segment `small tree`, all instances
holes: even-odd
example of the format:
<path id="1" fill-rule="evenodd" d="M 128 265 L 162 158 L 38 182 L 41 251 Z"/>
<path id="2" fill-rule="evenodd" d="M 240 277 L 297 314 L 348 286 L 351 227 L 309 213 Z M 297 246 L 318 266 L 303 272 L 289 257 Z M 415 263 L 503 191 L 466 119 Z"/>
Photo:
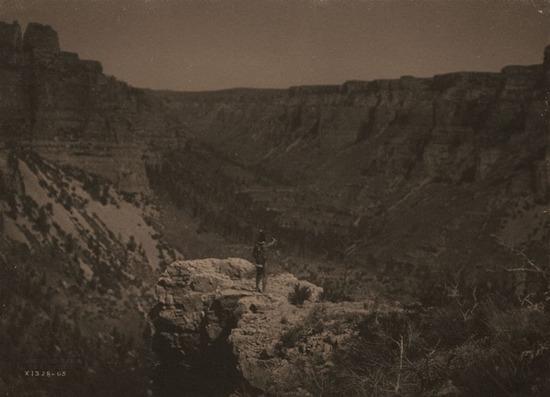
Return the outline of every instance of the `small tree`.
<path id="1" fill-rule="evenodd" d="M 50 226 L 47 213 L 44 207 L 40 207 L 38 217 L 36 220 L 36 227 L 39 232 L 43 234 L 47 234 L 50 230 Z"/>
<path id="2" fill-rule="evenodd" d="M 137 244 L 133 235 L 131 235 L 127 244 L 127 249 L 132 252 L 135 252 L 137 248 Z"/>

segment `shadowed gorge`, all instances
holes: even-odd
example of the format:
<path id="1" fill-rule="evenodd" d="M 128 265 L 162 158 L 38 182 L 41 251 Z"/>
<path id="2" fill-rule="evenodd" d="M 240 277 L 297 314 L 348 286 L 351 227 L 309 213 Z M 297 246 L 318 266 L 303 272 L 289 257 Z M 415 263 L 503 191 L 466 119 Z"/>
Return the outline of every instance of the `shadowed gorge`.
<path id="1" fill-rule="evenodd" d="M 49 331 L 40 354 L 63 358 L 65 350 L 79 357 L 91 357 L 78 376 L 90 382 L 65 390 L 66 395 L 96 395 L 118 379 L 137 395 L 176 396 L 186 387 L 189 396 L 238 396 L 397 395 L 471 396 L 494 395 L 536 396 L 548 393 L 548 262 L 550 178 L 548 140 L 550 132 L 550 47 L 541 50 L 541 64 L 504 66 L 500 72 L 457 72 L 425 78 L 406 76 L 393 80 L 349 81 L 339 85 L 292 87 L 288 89 L 234 89 L 204 92 L 180 92 L 136 88 L 105 74 L 100 63 L 62 50 L 55 29 L 33 22 L 23 31 L 17 22 L 0 24 L 0 260 L 10 293 L 3 292 L 3 304 L 11 307 L 0 327 L 10 357 L 19 357 L 20 347 L 43 327 Z M 278 237 L 279 245 L 272 255 L 272 289 L 265 295 L 254 292 L 250 246 L 259 227 Z M 17 394 L 26 386 L 12 368 L 13 387 L 0 374 L 0 385 Z M 71 329 L 68 340 L 59 339 L 58 327 Z M 115 357 L 115 364 L 102 372 L 102 363 Z M 17 336 L 17 326 L 28 330 Z M 101 342 L 106 349 L 93 352 Z"/>

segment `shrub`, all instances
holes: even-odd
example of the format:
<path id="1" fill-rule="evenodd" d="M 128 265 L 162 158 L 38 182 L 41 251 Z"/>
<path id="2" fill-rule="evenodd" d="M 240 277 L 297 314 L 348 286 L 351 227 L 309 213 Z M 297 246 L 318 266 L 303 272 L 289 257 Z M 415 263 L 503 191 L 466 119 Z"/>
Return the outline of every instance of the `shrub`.
<path id="1" fill-rule="evenodd" d="M 49 232 L 50 228 L 47 212 L 44 207 L 40 207 L 39 211 L 38 212 L 38 216 L 35 223 L 36 228 L 39 232 L 43 234 L 47 234 Z"/>
<path id="2" fill-rule="evenodd" d="M 297 325 L 290 328 L 285 332 L 281 334 L 280 340 L 283 346 L 287 348 L 291 348 L 296 346 L 296 344 L 306 336 L 305 328 L 301 325 Z"/>
<path id="3" fill-rule="evenodd" d="M 350 282 L 346 279 L 326 279 L 322 285 L 323 291 L 319 298 L 323 301 L 336 302 L 348 301 L 352 301 L 353 299 L 349 293 L 351 288 Z"/>
<path id="4" fill-rule="evenodd" d="M 76 248 L 77 243 L 75 239 L 70 232 L 65 237 L 65 249 L 68 254 L 72 253 Z"/>
<path id="5" fill-rule="evenodd" d="M 289 292 L 288 300 L 291 304 L 296 305 L 301 305 L 307 300 L 311 297 L 311 290 L 309 287 L 300 285 L 301 284 L 296 284 L 294 287 L 293 291 Z"/>
<path id="6" fill-rule="evenodd" d="M 83 183 L 83 189 L 89 193 L 91 197 L 95 200 L 99 200 L 99 199 L 101 195 L 101 184 L 98 178 L 94 177 L 96 176 L 86 176 Z"/>
<path id="7" fill-rule="evenodd" d="M 550 372 L 550 346 L 548 340 L 550 321 L 547 314 L 535 307 L 513 309 L 504 311 L 493 305 L 486 305 L 483 314 L 489 330 L 489 337 L 482 340 L 483 344 L 475 341 L 465 343 L 455 350 L 451 368 L 451 376 L 455 384 L 472 396 L 499 395 L 547 395 L 550 390 L 550 384 L 547 380 Z"/>
<path id="8" fill-rule="evenodd" d="M 129 240 L 127 243 L 127 249 L 132 252 L 135 252 L 137 248 L 137 244 L 133 235 L 130 235 Z"/>
<path id="9" fill-rule="evenodd" d="M 420 380 L 415 362 L 418 354 L 416 345 L 419 343 L 417 334 L 412 332 L 410 320 L 405 314 L 392 312 L 373 312 L 357 324 L 358 335 L 337 348 L 333 356 L 334 365 L 325 376 L 330 379 L 329 390 L 324 390 L 324 395 L 369 396 L 404 395 L 414 395 L 420 390 Z"/>
<path id="10" fill-rule="evenodd" d="M 73 208 L 73 204 L 74 205 L 72 196 L 70 194 L 63 190 L 61 192 L 59 200 L 63 206 L 67 211 L 69 211 Z"/>

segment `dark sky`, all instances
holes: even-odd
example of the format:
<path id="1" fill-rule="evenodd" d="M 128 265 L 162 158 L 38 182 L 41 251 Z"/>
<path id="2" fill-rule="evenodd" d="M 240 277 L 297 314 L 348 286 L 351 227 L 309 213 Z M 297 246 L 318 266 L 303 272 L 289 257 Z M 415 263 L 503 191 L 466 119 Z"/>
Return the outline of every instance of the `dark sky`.
<path id="1" fill-rule="evenodd" d="M 429 76 L 434 74 L 462 70 L 496 71 L 509 64 L 532 64 L 541 62 L 544 45 L 550 44 L 550 0 L 377 0 L 94 0 L 0 0 L 0 20 L 18 20 L 23 24 L 32 21 L 50 24 L 59 32 L 62 48 L 79 53 L 81 58 L 96 59 L 103 63 L 105 71 L 136 86 L 185 90 L 199 90 L 235 87 L 286 87 L 292 85 L 341 83 L 353 79 L 367 80 L 398 77 L 402 75 Z"/>

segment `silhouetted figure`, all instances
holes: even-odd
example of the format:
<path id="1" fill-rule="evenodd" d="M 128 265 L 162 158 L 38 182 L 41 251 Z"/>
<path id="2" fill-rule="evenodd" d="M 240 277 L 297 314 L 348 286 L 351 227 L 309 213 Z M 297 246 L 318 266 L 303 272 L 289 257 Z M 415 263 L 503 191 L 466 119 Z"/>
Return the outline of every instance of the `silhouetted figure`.
<path id="1" fill-rule="evenodd" d="M 271 247 L 277 242 L 274 237 L 270 243 L 266 243 L 266 238 L 264 230 L 260 230 L 258 237 L 254 246 L 253 252 L 253 256 L 256 264 L 256 290 L 265 294 L 267 282 L 266 265 L 267 260 L 266 249 Z M 260 282 L 262 286 L 260 291 Z"/>

